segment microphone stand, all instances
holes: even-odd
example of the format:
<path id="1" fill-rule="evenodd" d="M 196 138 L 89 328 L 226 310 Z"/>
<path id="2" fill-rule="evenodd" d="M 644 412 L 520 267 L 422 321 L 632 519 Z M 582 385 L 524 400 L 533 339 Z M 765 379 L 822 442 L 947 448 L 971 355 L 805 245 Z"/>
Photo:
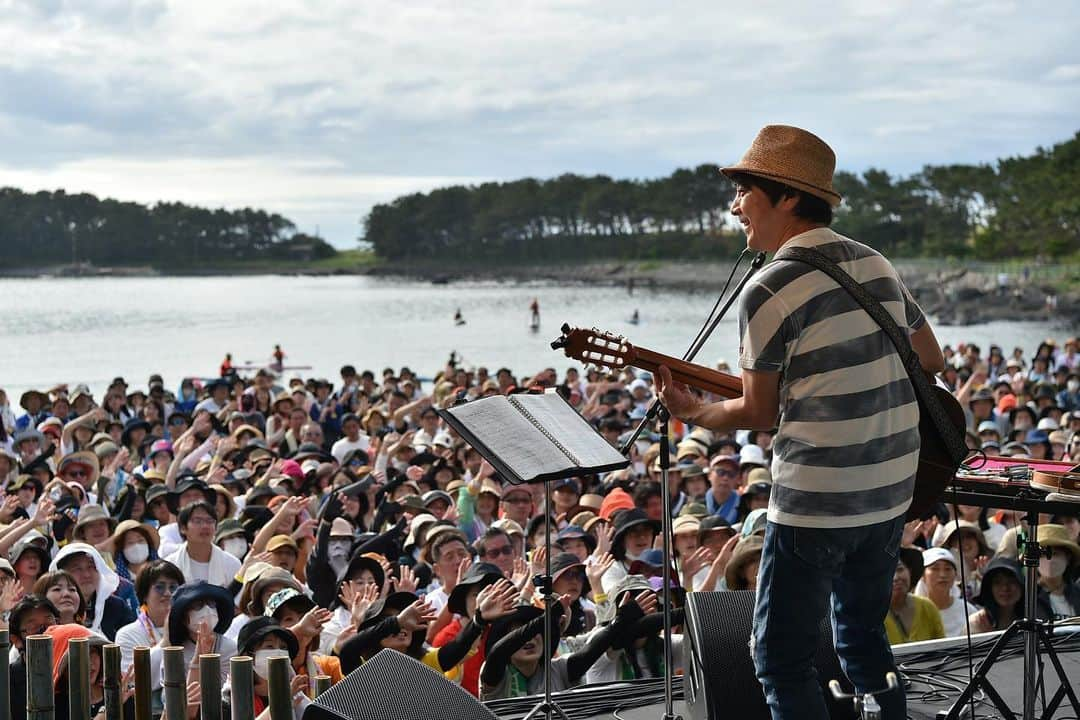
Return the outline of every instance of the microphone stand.
<path id="1" fill-rule="evenodd" d="M 647 424 L 655 421 L 659 422 L 662 509 L 663 515 L 662 529 L 663 541 L 662 606 L 664 625 L 664 659 L 665 663 L 664 684 L 665 710 L 662 720 L 682 720 L 674 712 L 673 687 L 673 665 L 671 599 L 671 540 L 672 532 L 671 499 L 669 488 L 670 451 L 669 426 L 670 414 L 658 397 L 653 400 L 644 417 L 620 449 L 621 454 L 626 455 Z M 754 258 L 749 268 L 719 312 L 712 320 L 708 321 L 682 359 L 692 361 L 750 279 L 765 262 L 765 252 L 760 252 Z"/>

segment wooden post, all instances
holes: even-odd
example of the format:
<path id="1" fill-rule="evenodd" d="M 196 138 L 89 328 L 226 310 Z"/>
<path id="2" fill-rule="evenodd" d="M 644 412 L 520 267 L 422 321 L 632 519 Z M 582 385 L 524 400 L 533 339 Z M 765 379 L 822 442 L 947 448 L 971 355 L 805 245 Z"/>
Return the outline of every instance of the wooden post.
<path id="1" fill-rule="evenodd" d="M 0 630 L 0 720 L 10 720 L 10 690 L 9 659 L 9 630 Z"/>
<path id="2" fill-rule="evenodd" d="M 204 654 L 199 657 L 199 668 L 201 720 L 221 720 L 222 696 L 220 665 L 220 654 Z"/>
<path id="3" fill-rule="evenodd" d="M 289 670 L 291 661 L 289 657 L 270 657 L 268 664 L 268 679 L 269 693 L 268 701 L 271 720 L 293 720 L 293 711 L 292 694 L 290 686 Z"/>
<path id="4" fill-rule="evenodd" d="M 187 710 L 186 665 L 184 658 L 184 648 L 176 646 L 171 646 L 163 649 L 162 681 L 165 712 L 170 720 L 187 717 Z"/>
<path id="5" fill-rule="evenodd" d="M 317 697 L 327 690 L 331 687 L 331 678 L 326 675 L 316 675 L 314 678 L 314 697 Z"/>
<path id="6" fill-rule="evenodd" d="M 89 720 L 90 703 L 89 692 L 89 645 L 86 638 L 73 638 L 69 641 L 67 655 L 67 664 L 69 716 L 70 720 Z"/>
<path id="7" fill-rule="evenodd" d="M 103 647 L 102 654 L 102 665 L 104 696 L 106 716 L 110 720 L 123 720 L 123 709 L 122 696 L 123 690 L 120 686 L 121 678 L 121 654 L 119 645 L 113 644 L 108 644 Z"/>
<path id="8" fill-rule="evenodd" d="M 51 636 L 43 635 L 35 635 L 26 637 L 27 687 L 27 720 L 54 720 L 54 700 L 52 680 L 52 667 L 53 641 Z"/>
<path id="9" fill-rule="evenodd" d="M 134 647 L 133 661 L 135 684 L 135 720 L 152 720 L 152 703 L 150 659 L 150 648 L 145 646 Z"/>
<path id="10" fill-rule="evenodd" d="M 255 717 L 254 708 L 254 679 L 252 658 L 247 656 L 234 656 L 230 662 L 231 704 L 231 720 L 251 720 Z"/>

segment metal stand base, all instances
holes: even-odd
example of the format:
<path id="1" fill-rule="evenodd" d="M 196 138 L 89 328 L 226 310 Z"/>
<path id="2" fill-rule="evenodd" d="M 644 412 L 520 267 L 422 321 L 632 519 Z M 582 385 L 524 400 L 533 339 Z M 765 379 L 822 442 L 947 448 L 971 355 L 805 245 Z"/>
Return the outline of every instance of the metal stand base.
<path id="1" fill-rule="evenodd" d="M 545 536 L 546 560 L 545 575 L 534 578 L 534 583 L 540 591 L 544 601 L 544 627 L 543 646 L 544 697 L 524 716 L 524 720 L 531 720 L 541 717 L 551 720 L 556 717 L 562 720 L 569 720 L 568 716 L 552 699 L 551 679 L 553 630 L 552 625 L 552 609 L 557 600 L 554 594 L 552 572 L 552 539 L 551 516 L 552 501 L 551 480 L 544 480 L 545 498 Z"/>
<path id="2" fill-rule="evenodd" d="M 972 679 L 951 708 L 947 711 L 940 711 L 937 715 L 938 720 L 955 720 L 961 717 L 961 713 L 977 691 L 982 690 L 1004 718 L 1015 719 L 1017 716 L 1004 700 L 988 678 L 988 673 L 1008 644 L 1011 639 L 1023 633 L 1033 635 L 1038 643 L 1043 647 L 1045 656 L 1049 658 L 1058 677 L 1060 686 L 1046 707 L 1043 718 L 1052 718 L 1058 707 L 1067 696 L 1073 708 L 1074 716 L 1080 717 L 1080 702 L 1052 644 L 1052 631 L 1048 625 L 1038 620 L 1017 620 L 1001 635 L 977 669 Z M 1034 720 L 1034 718 L 1025 716 L 1025 720 Z"/>
<path id="3" fill-rule="evenodd" d="M 1029 509 L 1026 518 L 1028 526 L 1023 540 L 1021 557 L 1025 570 L 1025 618 L 1012 623 L 997 641 L 984 659 L 956 702 L 949 710 L 938 713 L 938 720 L 959 720 L 966 704 L 970 703 L 976 691 L 982 689 L 1004 718 L 1014 720 L 1018 717 L 1008 706 L 987 678 L 987 674 L 1011 639 L 1019 634 L 1024 636 L 1024 655 L 1023 720 L 1035 720 L 1035 706 L 1043 665 L 1040 644 L 1050 659 L 1060 683 L 1060 687 L 1046 707 L 1044 718 L 1051 718 L 1067 695 L 1072 706 L 1074 717 L 1080 717 L 1080 703 L 1071 681 L 1067 676 L 1053 647 L 1051 625 L 1037 619 L 1036 602 L 1038 564 L 1044 552 L 1037 540 L 1038 513 L 1037 509 Z"/>

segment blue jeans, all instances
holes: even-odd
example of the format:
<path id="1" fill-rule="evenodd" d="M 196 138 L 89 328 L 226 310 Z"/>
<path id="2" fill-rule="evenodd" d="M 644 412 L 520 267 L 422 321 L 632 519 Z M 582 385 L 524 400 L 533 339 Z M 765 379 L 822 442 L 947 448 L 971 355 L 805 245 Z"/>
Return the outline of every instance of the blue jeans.
<path id="1" fill-rule="evenodd" d="M 885 686 L 885 674 L 896 669 L 884 626 L 904 521 L 904 517 L 865 527 L 816 529 L 768 523 L 759 571 L 753 633 L 753 656 L 758 679 L 762 684 L 774 720 L 797 718 L 804 720 L 829 717 L 813 661 L 819 639 L 819 627 L 831 604 L 834 641 L 842 668 L 858 692 L 875 691 Z M 887 720 L 906 718 L 906 704 L 902 689 L 878 696 Z"/>

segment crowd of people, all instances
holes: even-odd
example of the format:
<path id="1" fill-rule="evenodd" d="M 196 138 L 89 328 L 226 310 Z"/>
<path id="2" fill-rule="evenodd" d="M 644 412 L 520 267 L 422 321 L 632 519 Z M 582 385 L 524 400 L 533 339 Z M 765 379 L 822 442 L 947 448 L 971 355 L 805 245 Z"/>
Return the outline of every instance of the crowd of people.
<path id="1" fill-rule="evenodd" d="M 254 658 L 257 713 L 266 710 L 268 659 L 290 657 L 298 717 L 319 674 L 337 682 L 383 648 L 409 654 L 484 700 L 534 694 L 543 687 L 544 653 L 553 657 L 552 686 L 557 690 L 584 683 L 659 676 L 665 673 L 660 598 L 662 493 L 670 493 L 674 537 L 674 662 L 682 668 L 682 607 L 686 592 L 755 590 L 770 497 L 772 432 L 757 431 L 722 435 L 676 423 L 668 486 L 661 486 L 659 437 L 646 431 L 630 448 L 630 467 L 612 473 L 559 480 L 546 508 L 542 486 L 508 484 L 442 420 L 437 410 L 468 399 L 520 392 L 557 391 L 615 445 L 645 416 L 656 389 L 647 373 L 543 369 L 530 375 L 455 366 L 453 359 L 426 384 L 407 368 L 360 372 L 346 365 L 336 382 L 260 371 L 245 379 L 232 370 L 209 383 L 185 378 L 173 393 L 158 374 L 138 388 L 117 377 L 98 399 L 83 385 L 26 391 L 14 403 L 0 390 L 0 610 L 12 636 L 11 705 L 15 718 L 25 714 L 25 639 L 41 632 L 54 637 L 56 693 L 67 693 L 66 643 L 82 636 L 91 641 L 91 697 L 102 714 L 101 646 L 115 641 L 129 677 L 135 647 L 150 646 L 155 703 L 160 711 L 162 648 L 182 645 L 189 670 L 189 708 L 197 713 L 199 654 L 219 653 L 223 674 L 238 653 Z M 906 525 L 885 630 L 893 644 L 1004 628 L 1023 613 L 1023 585 L 1015 540 L 1022 519 L 1006 512 L 942 505 L 940 516 Z M 1080 460 L 1080 369 L 1076 339 L 1041 344 L 1034 354 L 968 345 L 944 349 L 949 366 L 941 376 L 966 410 L 969 446 L 1012 458 Z M 1080 615 L 1080 526 L 1072 516 L 1046 516 L 1037 532 L 1049 555 L 1040 563 L 1037 607 L 1045 620 Z M 558 636 L 544 646 L 542 604 L 532 579 L 545 571 L 545 520 L 554 527 L 553 580 Z"/>

